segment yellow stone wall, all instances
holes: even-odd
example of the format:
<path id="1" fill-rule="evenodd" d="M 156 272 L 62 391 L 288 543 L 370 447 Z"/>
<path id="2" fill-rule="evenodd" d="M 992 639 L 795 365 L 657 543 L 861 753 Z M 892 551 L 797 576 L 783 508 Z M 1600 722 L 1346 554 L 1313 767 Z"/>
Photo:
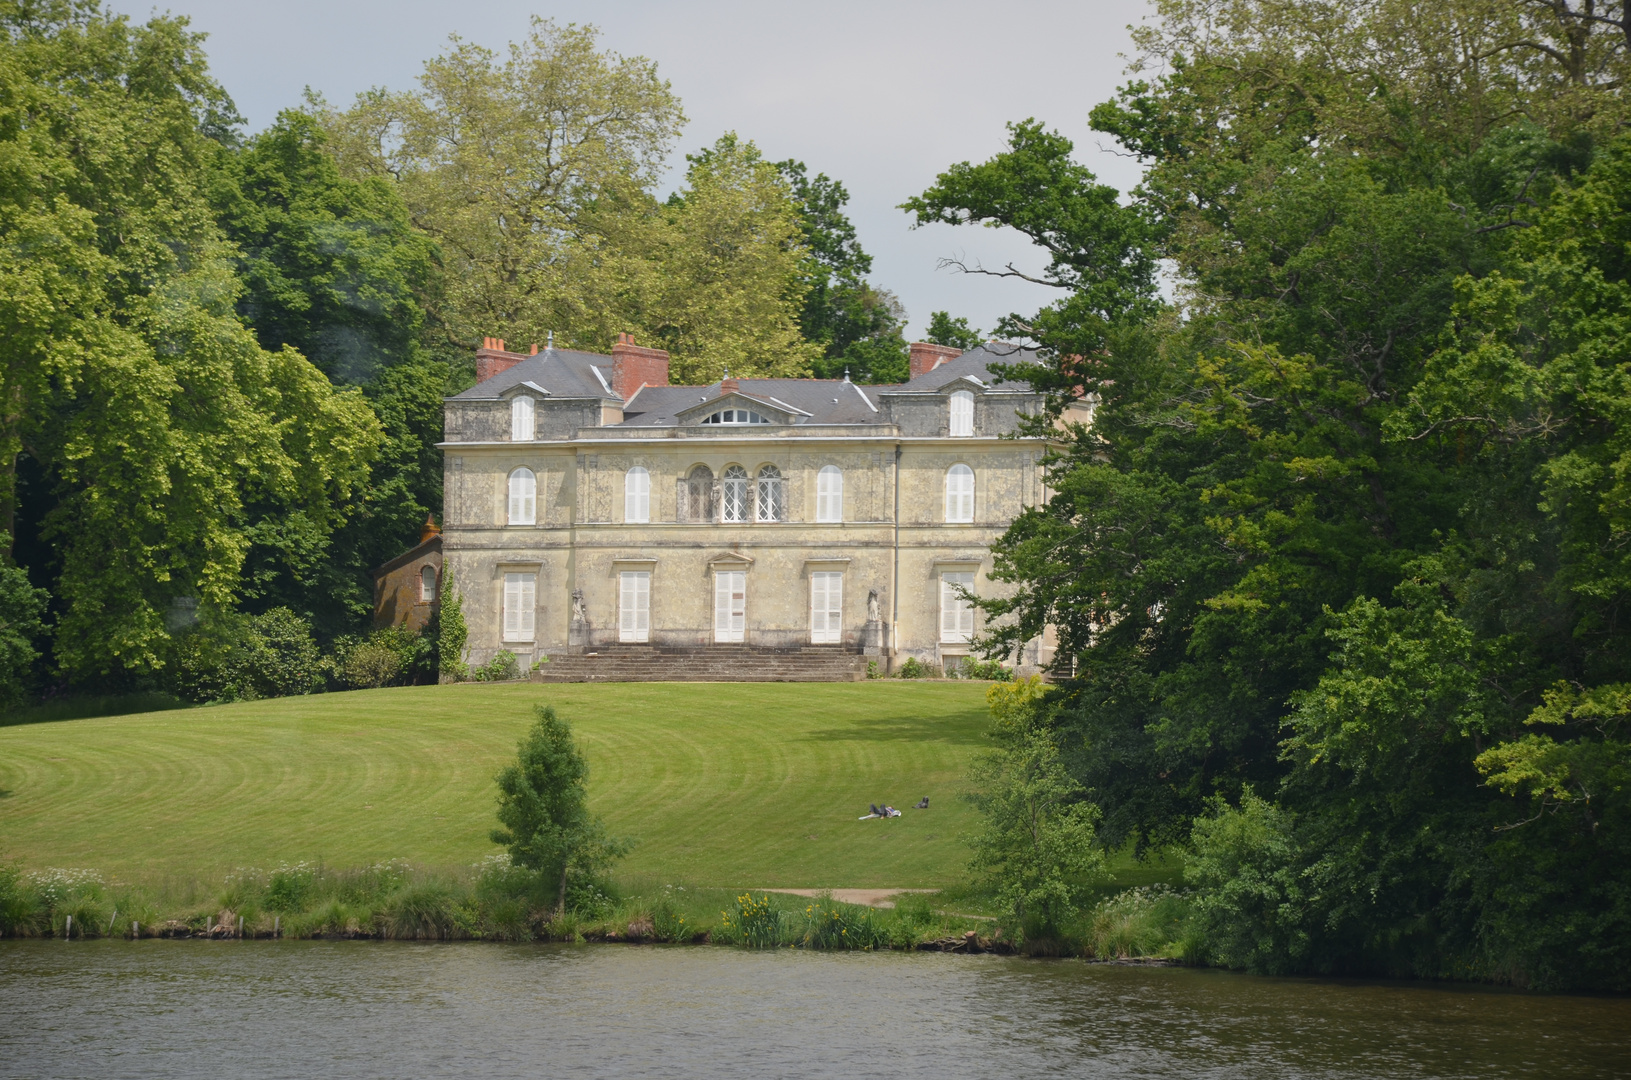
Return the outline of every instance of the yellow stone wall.
<path id="1" fill-rule="evenodd" d="M 1023 508 L 1044 500 L 1038 460 L 1045 448 L 1039 440 L 931 437 L 901 438 L 803 428 L 798 433 L 596 438 L 587 430 L 571 443 L 484 443 L 446 446 L 444 557 L 464 600 L 472 663 L 481 663 L 503 647 L 530 663 L 537 655 L 571 648 L 571 596 L 581 589 L 590 648 L 618 640 L 618 571 L 649 569 L 651 640 L 656 645 L 713 642 L 713 568 L 728 565 L 746 572 L 746 642 L 792 647 L 810 641 L 810 572 L 841 570 L 844 644 L 860 647 L 869 591 L 876 589 L 891 667 L 910 655 L 931 663 L 969 652 L 966 646 L 941 643 L 940 572 L 975 570 L 977 594 L 992 595 L 990 545 Z M 753 477 L 763 463 L 775 464 L 785 477 L 789 520 L 780 523 L 678 524 L 676 482 L 700 462 L 719 477 L 729 464 L 740 464 Z M 534 640 L 506 643 L 501 632 L 505 572 L 537 573 Z M 960 461 L 975 472 L 975 523 L 945 523 L 945 470 Z M 506 525 L 508 476 L 521 465 L 537 475 L 537 525 Z M 844 523 L 816 523 L 816 474 L 829 463 L 844 470 Z M 651 524 L 624 523 L 624 474 L 638 464 L 651 476 Z M 1038 642 L 1020 660 L 1025 668 L 1048 661 Z"/>

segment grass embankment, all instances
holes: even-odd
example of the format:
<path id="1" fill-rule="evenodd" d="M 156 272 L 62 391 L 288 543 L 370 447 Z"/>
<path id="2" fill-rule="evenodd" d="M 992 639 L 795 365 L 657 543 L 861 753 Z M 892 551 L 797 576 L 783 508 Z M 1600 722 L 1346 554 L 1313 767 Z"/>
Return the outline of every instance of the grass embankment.
<path id="1" fill-rule="evenodd" d="M 215 883 L 239 868 L 310 862 L 356 868 L 399 858 L 432 870 L 460 871 L 494 853 L 494 774 L 513 753 L 537 703 L 553 704 L 583 742 L 591 768 L 591 804 L 614 832 L 638 841 L 618 875 L 704 887 L 938 887 L 961 880 L 974 814 L 957 796 L 986 726 L 984 684 L 875 682 L 853 684 L 768 684 L 466 685 L 361 691 L 135 715 L 0 727 L 0 856 L 34 867 L 91 868 L 117 880 L 201 879 Z M 907 806 L 928 794 L 932 809 L 888 821 L 856 821 L 872 801 Z"/>
<path id="2" fill-rule="evenodd" d="M 982 898 L 963 887 L 974 814 L 959 798 L 971 759 L 985 746 L 985 684 L 873 682 L 857 684 L 644 684 L 540 686 L 522 683 L 390 689 L 0 727 L 0 858 L 29 869 L 0 892 L 31 914 L 22 932 L 62 933 L 72 913 L 77 934 L 235 933 L 241 915 L 246 934 L 427 937 L 641 936 L 657 940 L 738 939 L 741 893 L 754 888 L 946 888 L 934 902 L 911 899 L 891 914 L 772 895 L 774 936 L 781 944 L 830 940 L 881 947 L 995 932 L 993 924 L 934 914 L 935 908 L 986 914 Z M 616 872 L 611 895 L 593 898 L 562 920 L 550 920 L 553 902 L 484 863 L 494 854 L 494 774 L 510 758 L 538 703 L 553 704 L 587 748 L 592 808 L 638 846 Z M 1163 951 L 1174 938 L 1162 905 L 1098 906 L 1067 949 L 1104 955 Z M 1174 869 L 1116 859 L 1116 888 L 1170 880 Z M 887 821 L 856 821 L 871 801 L 907 807 L 925 794 L 932 808 Z"/>

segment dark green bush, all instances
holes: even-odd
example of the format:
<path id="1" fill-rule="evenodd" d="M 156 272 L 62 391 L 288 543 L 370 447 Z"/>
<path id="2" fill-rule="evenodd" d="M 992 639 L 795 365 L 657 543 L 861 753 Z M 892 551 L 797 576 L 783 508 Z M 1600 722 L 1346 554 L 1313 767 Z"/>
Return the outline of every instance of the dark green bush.
<path id="1" fill-rule="evenodd" d="M 172 689 L 185 699 L 197 702 L 225 702 L 311 693 L 322 686 L 323 668 L 309 623 L 287 608 L 276 608 L 261 615 L 249 616 L 234 612 L 209 612 L 176 640 L 171 668 Z"/>
<path id="2" fill-rule="evenodd" d="M 904 679 L 911 679 L 931 677 L 934 673 L 932 667 L 919 661 L 914 657 L 910 657 L 899 666 L 895 676 Z"/>
<path id="3" fill-rule="evenodd" d="M 521 673 L 517 656 L 508 650 L 500 650 L 486 664 L 470 668 L 470 677 L 475 681 L 506 681 L 521 678 Z"/>

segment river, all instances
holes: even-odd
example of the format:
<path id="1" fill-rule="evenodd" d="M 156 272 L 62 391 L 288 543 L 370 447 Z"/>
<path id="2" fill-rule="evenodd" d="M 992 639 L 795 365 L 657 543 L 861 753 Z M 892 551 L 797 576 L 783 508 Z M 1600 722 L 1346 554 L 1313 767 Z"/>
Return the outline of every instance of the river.
<path id="1" fill-rule="evenodd" d="M 0 1075 L 7 1078 L 380 1077 L 685 1077 L 740 1078 L 825 1077 L 1176 1078 L 1590 1078 L 1631 1076 L 1631 1000 L 1522 994 L 1474 987 L 1254 977 L 1225 972 L 927 954 L 752 953 L 728 948 L 680 947 L 294 942 L 48 941 L 0 942 Z"/>

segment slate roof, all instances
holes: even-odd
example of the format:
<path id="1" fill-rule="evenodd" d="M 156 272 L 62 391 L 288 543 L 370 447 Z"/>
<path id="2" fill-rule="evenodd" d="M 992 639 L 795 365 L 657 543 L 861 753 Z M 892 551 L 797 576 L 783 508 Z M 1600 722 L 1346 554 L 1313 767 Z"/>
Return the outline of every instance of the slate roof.
<path id="1" fill-rule="evenodd" d="M 547 390 L 551 398 L 594 398 L 622 401 L 611 389 L 612 357 L 573 350 L 550 349 L 524 359 L 510 368 L 450 398 L 456 401 L 497 399 L 504 392 L 524 382 L 530 382 Z"/>
<path id="2" fill-rule="evenodd" d="M 1035 351 L 999 343 L 980 346 L 905 384 L 859 386 L 846 380 L 784 378 L 735 380 L 740 396 L 782 406 L 809 415 L 796 417 L 795 425 L 860 425 L 884 423 L 879 407 L 881 393 L 937 392 L 963 376 L 972 375 L 993 390 L 1027 392 L 1028 383 L 1000 380 L 989 365 L 1036 362 Z M 611 389 L 612 359 L 608 356 L 571 350 L 551 349 L 533 356 L 449 399 L 456 401 L 494 400 L 523 382 L 544 388 L 552 399 L 579 398 L 621 400 Z M 721 382 L 703 386 L 644 387 L 625 405 L 623 423 L 608 427 L 640 428 L 678 425 L 677 415 L 703 402 L 721 397 Z"/>

